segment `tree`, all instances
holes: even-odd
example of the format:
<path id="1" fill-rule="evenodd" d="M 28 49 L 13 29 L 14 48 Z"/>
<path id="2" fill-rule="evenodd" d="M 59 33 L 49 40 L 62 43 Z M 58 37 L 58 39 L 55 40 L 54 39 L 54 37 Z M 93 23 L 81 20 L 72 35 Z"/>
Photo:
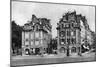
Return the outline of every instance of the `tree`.
<path id="1" fill-rule="evenodd" d="M 48 45 L 48 49 L 47 53 L 48 53 L 50 54 L 55 52 L 52 50 L 57 50 L 57 40 L 55 39 L 51 39 L 49 44 Z"/>
<path id="2" fill-rule="evenodd" d="M 96 36 L 95 32 L 93 32 L 91 33 L 92 37 L 92 43 L 91 47 L 94 49 L 96 49 Z"/>
<path id="3" fill-rule="evenodd" d="M 21 37 L 22 27 L 21 27 L 14 22 L 16 21 L 12 21 L 11 24 L 11 38 L 12 44 L 11 42 L 11 47 L 13 51 L 13 53 L 16 53 L 14 51 L 19 51 L 17 50 L 21 49 Z"/>

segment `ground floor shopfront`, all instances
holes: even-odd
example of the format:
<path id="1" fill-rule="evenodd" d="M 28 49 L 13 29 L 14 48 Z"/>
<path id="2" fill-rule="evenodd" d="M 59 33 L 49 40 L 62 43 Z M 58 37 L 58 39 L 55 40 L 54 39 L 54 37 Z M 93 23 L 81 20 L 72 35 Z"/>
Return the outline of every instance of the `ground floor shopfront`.
<path id="1" fill-rule="evenodd" d="M 67 56 L 76 55 L 80 55 L 81 53 L 81 46 L 67 46 L 69 47 L 65 46 L 67 47 L 63 46 L 61 48 L 60 46 L 57 50 L 57 53 L 63 53 L 61 54 L 65 53 Z M 34 48 L 30 47 L 32 48 L 27 47 L 29 48 L 23 48 L 22 51 L 22 55 L 40 55 L 48 53 L 48 48 L 38 47 Z"/>
<path id="2" fill-rule="evenodd" d="M 81 46 L 61 46 L 59 47 L 58 48 L 58 52 L 61 53 L 66 53 L 67 56 L 74 55 L 81 55 Z"/>
<path id="3" fill-rule="evenodd" d="M 22 51 L 22 55 L 38 55 L 45 54 L 47 52 L 47 48 L 39 47 L 34 48 L 30 47 L 32 48 L 29 47 L 27 48 L 23 48 Z"/>

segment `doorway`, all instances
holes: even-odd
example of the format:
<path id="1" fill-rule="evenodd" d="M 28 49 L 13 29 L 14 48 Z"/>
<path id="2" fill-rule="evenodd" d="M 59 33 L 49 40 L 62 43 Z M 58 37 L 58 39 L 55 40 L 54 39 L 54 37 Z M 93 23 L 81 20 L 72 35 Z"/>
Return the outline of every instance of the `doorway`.
<path id="1" fill-rule="evenodd" d="M 35 53 L 36 55 L 40 53 L 40 49 L 39 48 L 35 48 Z"/>

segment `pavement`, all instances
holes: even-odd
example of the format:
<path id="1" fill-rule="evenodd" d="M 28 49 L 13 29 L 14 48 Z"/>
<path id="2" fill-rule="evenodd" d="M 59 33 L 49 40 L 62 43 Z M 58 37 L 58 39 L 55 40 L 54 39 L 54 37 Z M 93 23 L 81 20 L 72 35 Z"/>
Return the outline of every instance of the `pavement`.
<path id="1" fill-rule="evenodd" d="M 44 57 L 38 56 L 16 56 L 11 58 L 11 65 L 15 66 L 18 65 L 30 65 L 43 64 L 56 63 L 63 63 L 67 62 L 65 63 L 74 62 L 78 62 L 91 61 L 95 61 L 96 60 L 95 53 L 83 53 L 82 56 L 74 55 L 76 56 L 71 56 L 67 57 L 67 56 L 63 54 L 62 56 L 62 54 L 58 55 L 52 55 L 54 54 L 43 56 Z"/>
<path id="2" fill-rule="evenodd" d="M 38 55 L 33 55 L 27 56 L 29 55 L 24 56 L 18 55 L 20 56 L 15 56 L 10 59 L 14 60 L 27 59 L 33 59 L 46 58 L 62 58 L 66 57 L 66 54 L 60 54 L 58 55 L 51 54 L 42 56 Z"/>

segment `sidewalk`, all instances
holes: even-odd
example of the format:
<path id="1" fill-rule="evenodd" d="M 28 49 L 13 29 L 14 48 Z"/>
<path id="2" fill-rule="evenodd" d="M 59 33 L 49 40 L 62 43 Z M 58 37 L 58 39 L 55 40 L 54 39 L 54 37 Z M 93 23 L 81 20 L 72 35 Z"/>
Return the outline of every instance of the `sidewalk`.
<path id="1" fill-rule="evenodd" d="M 87 57 L 96 56 L 96 53 L 94 52 L 85 52 L 87 53 L 83 53 L 82 56 Z"/>
<path id="2" fill-rule="evenodd" d="M 66 57 L 66 54 L 61 54 L 55 55 L 51 54 L 51 55 L 44 56 L 44 58 L 62 58 Z"/>
<path id="3" fill-rule="evenodd" d="M 60 55 L 58 57 L 58 55 L 54 56 L 52 55 L 48 55 L 50 56 L 41 57 L 39 56 L 35 57 L 37 56 L 32 57 L 34 56 L 19 56 L 13 57 L 13 60 L 11 60 L 11 63 L 13 66 L 18 65 L 26 65 L 39 64 L 45 64 L 52 63 L 56 63 L 67 62 L 65 63 L 69 62 L 67 63 L 72 62 L 80 62 L 83 61 L 81 62 L 86 61 L 84 62 L 89 61 L 95 61 L 95 56 L 90 57 L 92 56 L 87 57 L 83 56 L 77 57 L 72 57 L 68 56 L 70 57 L 65 56 L 64 58 L 62 55 L 62 59 Z M 59 57 L 60 56 L 60 59 Z"/>
<path id="4" fill-rule="evenodd" d="M 37 55 L 25 56 L 13 56 L 12 59 L 17 59 L 15 60 L 20 59 L 34 59 L 47 58 L 63 58 L 67 56 L 64 54 L 63 55 L 61 54 L 56 55 L 52 54 L 49 55 L 41 56 L 40 55 L 36 56 Z"/>
<path id="5" fill-rule="evenodd" d="M 66 54 L 59 54 L 57 55 L 51 54 L 43 56 L 37 55 L 39 56 L 34 55 L 28 56 L 14 56 L 13 55 L 12 60 L 16 60 L 27 59 L 39 59 L 52 58 L 62 58 L 67 57 Z M 83 53 L 82 56 L 80 56 L 76 54 L 71 55 L 68 57 L 75 58 L 80 58 L 78 57 L 86 58 L 94 56 L 95 58 L 95 53 L 85 52 L 87 53 Z"/>
<path id="6" fill-rule="evenodd" d="M 73 54 L 68 57 L 76 58 L 79 57 L 82 57 L 80 56 L 76 53 L 77 54 Z"/>

